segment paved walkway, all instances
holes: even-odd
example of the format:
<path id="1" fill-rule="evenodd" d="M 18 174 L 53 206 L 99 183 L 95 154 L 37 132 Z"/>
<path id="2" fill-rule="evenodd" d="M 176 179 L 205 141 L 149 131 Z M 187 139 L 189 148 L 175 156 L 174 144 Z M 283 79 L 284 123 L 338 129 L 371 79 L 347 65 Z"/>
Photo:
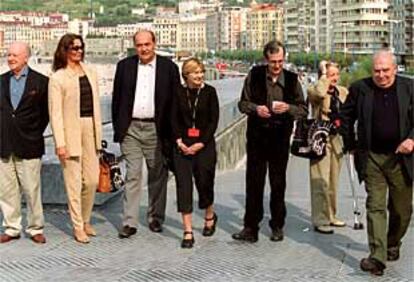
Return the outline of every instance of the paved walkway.
<path id="1" fill-rule="evenodd" d="M 194 223 L 196 246 L 190 250 L 184 250 L 179 247 L 182 235 L 180 216 L 176 213 L 175 198 L 175 188 L 172 181 L 169 186 L 168 217 L 164 226 L 164 232 L 160 234 L 150 233 L 145 222 L 146 199 L 142 201 L 141 214 L 141 224 L 137 234 L 129 239 L 118 240 L 117 233 L 121 220 L 121 211 L 120 198 L 114 199 L 104 207 L 96 208 L 93 215 L 93 222 L 99 235 L 88 245 L 81 245 L 73 240 L 66 207 L 45 206 L 47 244 L 39 246 L 25 238 L 0 246 L 0 282 L 37 281 L 215 281 L 375 281 L 414 281 L 414 233 L 412 224 L 405 239 L 400 261 L 389 263 L 386 273 L 383 277 L 373 277 L 359 270 L 359 260 L 367 254 L 366 230 L 360 231 L 353 230 L 352 200 L 346 174 L 343 172 L 339 194 L 339 216 L 347 221 L 349 227 L 337 229 L 334 235 L 323 235 L 313 232 L 310 222 L 310 210 L 307 161 L 292 157 L 288 173 L 288 188 L 286 197 L 288 210 L 285 241 L 276 243 L 269 240 L 270 231 L 267 225 L 269 213 L 266 212 L 258 242 L 254 244 L 235 242 L 230 235 L 241 228 L 244 209 L 244 169 L 218 173 L 216 181 L 216 207 L 219 218 L 217 234 L 210 238 L 202 238 L 203 215 L 198 209 L 195 213 Z M 362 207 L 365 195 L 360 188 L 360 202 Z M 268 197 L 264 206 L 268 212 Z"/>

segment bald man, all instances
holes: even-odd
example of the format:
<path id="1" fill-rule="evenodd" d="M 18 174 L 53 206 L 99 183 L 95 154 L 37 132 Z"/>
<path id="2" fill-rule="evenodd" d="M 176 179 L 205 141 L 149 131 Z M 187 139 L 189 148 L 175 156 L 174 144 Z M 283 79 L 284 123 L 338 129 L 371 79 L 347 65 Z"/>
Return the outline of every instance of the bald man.
<path id="1" fill-rule="evenodd" d="M 168 172 L 166 159 L 172 154 L 172 139 L 170 122 L 172 101 L 180 82 L 178 68 L 174 62 L 155 53 L 156 45 L 156 39 L 154 33 L 148 30 L 140 30 L 133 37 L 136 54 L 120 61 L 117 65 L 114 81 L 112 105 L 112 118 L 114 133 L 114 142 L 120 142 L 121 150 L 126 162 L 126 182 L 123 203 L 123 217 L 122 228 L 119 232 L 119 238 L 128 238 L 137 232 L 139 207 L 142 187 L 142 168 L 144 161 L 148 169 L 148 204 L 147 219 L 149 229 L 153 232 L 162 232 L 162 225 L 165 219 L 166 199 Z"/>
<path id="2" fill-rule="evenodd" d="M 27 220 L 28 224 L 25 230 L 33 242 L 41 244 L 46 242 L 43 232 L 44 220 L 41 200 L 40 181 L 41 158 L 45 150 L 43 133 L 48 123 L 47 93 L 48 85 L 48 78 L 28 67 L 27 63 L 30 56 L 30 47 L 24 42 L 15 42 L 10 45 L 7 55 L 7 61 L 10 71 L 1 75 L 0 106 L 0 205 L 0 209 L 3 215 L 3 226 L 5 230 L 4 234 L 0 234 L 0 243 L 6 243 L 19 238 L 22 229 L 21 220 L 21 194 L 24 194 L 27 205 Z"/>
<path id="3" fill-rule="evenodd" d="M 410 222 L 412 210 L 413 176 L 414 120 L 413 98 L 414 94 L 414 81 L 397 75 L 397 67 L 394 55 L 388 50 L 384 49 L 375 53 L 373 57 L 372 77 L 360 80 L 351 85 L 347 99 L 341 111 L 342 117 L 342 131 L 344 138 L 345 148 L 355 153 L 356 166 L 360 180 L 364 181 L 367 194 L 366 204 L 367 214 L 367 227 L 370 256 L 361 260 L 360 266 L 362 270 L 377 275 L 383 275 L 386 261 L 394 261 L 399 259 L 401 241 L 406 232 Z M 358 122 L 356 139 L 353 128 L 356 121 Z M 387 207 L 390 215 L 387 219 Z"/>

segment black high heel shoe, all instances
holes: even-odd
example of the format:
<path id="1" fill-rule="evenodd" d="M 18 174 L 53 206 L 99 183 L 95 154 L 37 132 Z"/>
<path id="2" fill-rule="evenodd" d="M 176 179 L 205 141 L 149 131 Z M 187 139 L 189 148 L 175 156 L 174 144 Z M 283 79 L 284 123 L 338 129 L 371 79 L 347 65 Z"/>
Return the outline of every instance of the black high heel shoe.
<path id="1" fill-rule="evenodd" d="M 191 231 L 184 231 L 184 234 L 183 239 L 181 243 L 181 248 L 192 248 L 195 241 L 194 238 L 193 232 Z M 185 235 L 188 235 L 191 234 L 191 239 L 185 239 Z"/>
<path id="2" fill-rule="evenodd" d="M 205 218 L 205 220 L 206 222 L 211 221 L 213 221 L 213 225 L 209 227 L 205 225 L 203 229 L 202 234 L 204 236 L 212 236 L 215 232 L 216 226 L 218 219 L 218 217 L 215 212 L 212 218 Z"/>

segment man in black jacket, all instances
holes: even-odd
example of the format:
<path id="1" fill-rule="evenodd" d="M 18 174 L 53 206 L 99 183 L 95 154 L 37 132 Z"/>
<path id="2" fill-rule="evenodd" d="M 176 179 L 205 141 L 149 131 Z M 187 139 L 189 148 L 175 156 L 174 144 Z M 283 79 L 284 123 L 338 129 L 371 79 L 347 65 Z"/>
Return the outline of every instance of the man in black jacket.
<path id="1" fill-rule="evenodd" d="M 41 158 L 45 151 L 43 133 L 49 121 L 47 96 L 48 90 L 48 78 L 28 67 L 27 63 L 30 55 L 30 50 L 27 44 L 20 42 L 15 42 L 8 48 L 7 60 L 10 71 L 1 75 L 0 106 L 0 153 L 1 157 L 0 166 L 0 208 L 4 216 L 3 224 L 5 231 L 0 237 L 0 243 L 5 243 L 20 238 L 21 228 L 21 190 L 25 196 L 27 205 L 27 218 L 28 224 L 26 231 L 35 243 L 46 243 L 43 233 L 44 221 L 41 199 L 40 180 Z"/>
<path id="2" fill-rule="evenodd" d="M 283 227 L 285 222 L 286 210 L 284 198 L 286 186 L 286 170 L 289 156 L 290 140 L 294 119 L 306 116 L 307 112 L 300 83 L 296 74 L 283 69 L 284 58 L 285 54 L 284 46 L 279 41 L 270 41 L 264 48 L 263 54 L 268 65 L 257 66 L 252 69 L 245 81 L 239 105 L 240 111 L 248 115 L 247 139 L 246 199 L 246 209 L 244 219 L 244 228 L 241 232 L 233 234 L 233 239 L 251 242 L 257 242 L 258 236 L 259 224 L 263 217 L 263 200 L 266 172 L 269 171 L 270 189 L 271 187 L 270 202 L 271 217 L 269 224 L 272 230 L 271 241 L 283 241 Z"/>
<path id="3" fill-rule="evenodd" d="M 148 207 L 147 218 L 150 230 L 154 232 L 161 232 L 163 222 L 165 218 L 166 198 L 166 191 L 168 171 L 165 159 L 170 154 L 171 142 L 171 128 L 170 124 L 172 99 L 176 92 L 180 82 L 178 68 L 171 60 L 155 54 L 155 36 L 152 31 L 143 30 L 137 32 L 134 36 L 134 43 L 137 54 L 120 61 L 117 65 L 114 83 L 112 106 L 112 118 L 114 133 L 114 141 L 120 143 L 122 153 L 125 157 L 127 170 L 125 191 L 123 204 L 124 210 L 122 228 L 119 233 L 119 238 L 127 238 L 136 233 L 138 222 L 139 201 L 140 201 L 143 159 L 145 159 L 148 170 Z"/>
<path id="4" fill-rule="evenodd" d="M 360 268 L 375 275 L 382 275 L 386 261 L 398 260 L 401 241 L 409 226 L 412 210 L 414 127 L 414 111 L 413 106 L 414 84 L 412 79 L 396 76 L 397 68 L 394 55 L 386 49 L 374 53 L 373 61 L 372 77 L 360 80 L 351 85 L 348 97 L 341 110 L 342 120 L 341 132 L 344 138 L 345 149 L 354 153 L 356 167 L 360 181 L 364 181 L 367 194 L 366 204 L 367 212 L 368 239 L 370 251 L 370 256 L 361 260 Z M 357 120 L 357 139 L 354 133 L 354 125 Z M 389 213 L 389 220 L 387 223 L 387 206 Z"/>

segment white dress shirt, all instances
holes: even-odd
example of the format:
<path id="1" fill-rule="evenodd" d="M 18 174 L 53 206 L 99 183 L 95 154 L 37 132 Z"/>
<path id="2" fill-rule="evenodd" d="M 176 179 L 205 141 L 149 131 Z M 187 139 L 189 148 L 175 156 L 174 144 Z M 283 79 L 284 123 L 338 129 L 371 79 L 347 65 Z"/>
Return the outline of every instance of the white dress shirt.
<path id="1" fill-rule="evenodd" d="M 146 64 L 139 63 L 137 73 L 137 81 L 135 93 L 135 97 L 132 118 L 154 118 L 155 112 L 155 89 L 156 67 L 156 56 L 152 61 Z"/>

